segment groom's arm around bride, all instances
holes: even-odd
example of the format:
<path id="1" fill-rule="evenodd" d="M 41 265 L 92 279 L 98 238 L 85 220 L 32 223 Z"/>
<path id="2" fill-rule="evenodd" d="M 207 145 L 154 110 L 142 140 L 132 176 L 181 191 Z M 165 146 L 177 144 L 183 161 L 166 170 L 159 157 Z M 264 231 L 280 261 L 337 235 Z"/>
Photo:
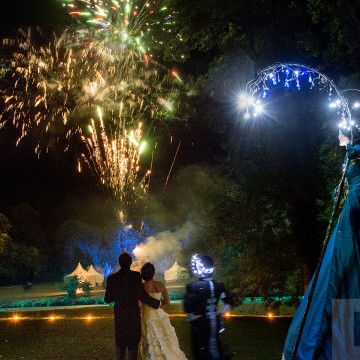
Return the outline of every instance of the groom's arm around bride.
<path id="1" fill-rule="evenodd" d="M 141 335 L 141 318 L 138 299 L 154 308 L 158 308 L 161 302 L 147 294 L 142 283 L 140 273 L 135 271 L 129 270 L 133 260 L 127 252 L 120 254 L 119 261 L 121 269 L 117 272 L 110 275 L 107 279 L 107 283 L 104 301 L 108 303 L 114 302 L 114 312 L 115 334 L 117 353 L 117 360 L 125 360 L 126 349 L 128 349 L 128 356 L 129 360 L 137 360 L 137 350 Z"/>

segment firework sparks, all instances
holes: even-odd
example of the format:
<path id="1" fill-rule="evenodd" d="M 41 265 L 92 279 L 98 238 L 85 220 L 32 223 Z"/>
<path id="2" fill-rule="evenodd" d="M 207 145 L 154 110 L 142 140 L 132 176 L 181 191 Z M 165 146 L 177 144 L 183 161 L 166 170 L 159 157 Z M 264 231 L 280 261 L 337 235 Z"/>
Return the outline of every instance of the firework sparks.
<path id="1" fill-rule="evenodd" d="M 101 116 L 101 112 L 99 109 L 99 119 L 91 119 L 91 137 L 81 137 L 87 148 L 87 152 L 82 154 L 82 158 L 97 176 L 101 184 L 105 185 L 110 193 L 110 197 L 114 200 L 114 205 L 118 213 L 121 214 L 124 206 L 133 202 L 139 191 L 146 193 L 148 189 L 148 180 L 151 173 L 147 171 L 142 180 L 137 184 L 137 176 L 139 172 L 139 168 L 141 140 L 141 128 L 142 124 L 138 123 L 137 128 L 129 133 L 124 123 L 120 121 L 116 123 L 116 128 L 107 129 Z M 108 136 L 109 131 L 113 136 Z"/>
<path id="2" fill-rule="evenodd" d="M 81 139 L 85 149 L 81 157 L 108 191 L 119 213 L 137 196 L 138 190 L 147 191 L 150 171 L 142 171 L 143 177 L 140 181 L 136 180 L 140 169 L 140 155 L 144 147 L 141 130 L 143 125 L 150 125 L 153 120 L 161 118 L 173 109 L 172 100 L 178 93 L 174 82 L 178 77 L 152 60 L 145 52 L 141 39 L 143 32 L 142 28 L 149 24 L 145 21 L 152 10 L 149 1 L 140 7 L 128 2 L 118 1 L 86 1 L 78 0 L 65 3 L 71 15 L 83 18 L 88 22 L 95 24 L 96 28 L 85 28 L 80 21 L 75 32 L 65 31 L 59 36 L 54 35 L 49 42 L 39 30 L 35 32 L 20 30 L 20 35 L 16 42 L 7 42 L 15 48 L 10 70 L 4 76 L 4 84 L 8 85 L 2 89 L 4 108 L 3 115 L 0 119 L 0 127 L 10 121 L 20 132 L 17 144 L 29 134 L 38 135 L 38 140 L 35 150 L 37 154 L 58 142 L 66 142 L 65 149 L 70 145 L 70 141 L 75 135 Z M 81 171 L 80 161 L 77 169 Z"/>

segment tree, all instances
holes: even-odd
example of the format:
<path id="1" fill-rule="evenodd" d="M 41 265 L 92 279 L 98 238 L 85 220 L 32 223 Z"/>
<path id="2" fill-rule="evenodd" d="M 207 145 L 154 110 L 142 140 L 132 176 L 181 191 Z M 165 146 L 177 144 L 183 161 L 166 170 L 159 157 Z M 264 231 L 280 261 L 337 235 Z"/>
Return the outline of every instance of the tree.
<path id="1" fill-rule="evenodd" d="M 298 50 L 302 50 L 302 56 L 311 56 L 318 55 L 317 44 L 317 39 L 311 19 L 307 12 L 306 2 L 300 1 L 273 0 L 265 2 L 260 0 L 250 1 L 227 1 L 226 6 L 219 0 L 211 0 L 210 2 L 193 4 L 184 0 L 163 0 L 160 5 L 166 8 L 169 15 L 165 26 L 167 31 L 162 31 L 163 36 L 168 36 L 164 42 L 166 59 L 181 61 L 187 59 L 196 60 L 196 54 L 200 51 L 199 61 L 204 61 L 204 56 L 211 54 L 210 60 L 216 56 L 242 52 L 262 66 L 275 61 L 281 61 L 295 55 L 299 56 Z"/>
<path id="2" fill-rule="evenodd" d="M 58 229 L 56 233 L 56 242 L 62 259 L 57 260 L 62 264 L 64 272 L 72 270 L 72 269 L 76 263 L 81 262 L 85 267 L 92 264 L 96 266 L 101 265 L 101 258 L 100 254 L 101 242 L 101 236 L 99 232 L 96 228 L 78 220 L 73 219 L 64 222 Z"/>
<path id="3" fill-rule="evenodd" d="M 0 213 L 0 254 L 2 254 L 4 253 L 8 243 L 11 239 L 10 238 L 9 233 L 11 229 L 11 225 L 7 217 L 4 215 Z"/>
<path id="4" fill-rule="evenodd" d="M 43 252 L 47 252 L 47 240 L 45 232 L 40 222 L 40 213 L 27 204 L 20 204 L 12 208 L 11 215 L 11 219 L 13 224 L 12 233 L 12 237 L 20 244 L 27 246 L 34 246 Z"/>
<path id="5" fill-rule="evenodd" d="M 210 207 L 195 208 L 190 205 L 188 209 L 189 215 L 193 217 L 195 224 L 195 231 L 191 233 L 188 245 L 184 252 L 185 258 L 189 259 L 192 253 L 206 253 L 214 258 L 218 269 L 217 274 L 229 287 L 236 298 L 241 299 L 247 296 L 263 296 L 267 298 L 271 296 L 289 294 L 287 282 L 294 286 L 294 281 L 299 284 L 299 275 L 291 282 L 290 277 L 296 268 L 294 264 L 296 256 L 296 247 L 291 240 L 293 231 L 287 208 L 279 199 L 276 203 L 272 197 L 261 194 L 255 194 L 251 190 L 252 184 L 242 174 L 238 174 L 229 167 L 217 166 L 209 170 L 208 168 L 200 186 L 187 178 L 189 193 L 197 192 L 196 200 L 204 196 L 204 204 L 212 203 Z M 191 172 L 193 179 L 198 177 L 193 168 Z M 299 292 L 299 287 L 295 283 L 296 291 Z M 198 209 L 202 209 L 201 216 Z M 250 176 L 253 180 L 258 181 Z"/>
<path id="6" fill-rule="evenodd" d="M 360 35 L 360 3 L 358 0 L 354 1 L 348 0 L 333 0 L 329 1 L 317 0 L 308 0 L 308 9 L 313 23 L 320 29 L 321 35 L 320 55 L 326 64 L 333 66 L 344 71 L 347 75 L 358 71 L 360 60 L 360 49 L 358 40 Z"/>
<path id="7" fill-rule="evenodd" d="M 9 234 L 11 226 L 9 221 L 4 214 L 0 214 L 0 283 L 5 284 L 10 284 L 32 280 L 41 275 L 41 272 L 44 268 L 45 258 L 36 247 L 22 245 L 12 240 Z"/>

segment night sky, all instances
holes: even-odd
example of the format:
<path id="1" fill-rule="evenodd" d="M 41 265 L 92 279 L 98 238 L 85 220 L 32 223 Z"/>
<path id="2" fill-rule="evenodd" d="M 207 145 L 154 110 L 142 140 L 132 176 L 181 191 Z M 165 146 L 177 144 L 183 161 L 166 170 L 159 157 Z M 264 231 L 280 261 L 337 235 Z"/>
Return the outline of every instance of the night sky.
<path id="1" fill-rule="evenodd" d="M 39 211 L 45 227 L 57 227 L 65 220 L 73 218 L 79 218 L 85 221 L 92 222 L 96 220 L 102 223 L 109 214 L 110 208 L 104 193 L 99 187 L 94 176 L 85 169 L 80 175 L 76 170 L 76 154 L 72 153 L 65 154 L 60 149 L 52 150 L 47 154 L 43 153 L 39 160 L 34 151 L 33 139 L 25 139 L 19 146 L 15 146 L 19 133 L 9 125 L 0 130 L 0 164 L 1 168 L 0 185 L 0 212 L 10 217 L 11 207 L 24 202 Z M 6 0 L 1 3 L 2 20 L 0 24 L 0 36 L 4 37 L 13 35 L 20 26 L 29 26 L 40 25 L 42 29 L 52 28 L 55 22 L 61 23 L 62 12 L 57 11 L 60 4 L 55 1 L 33 0 Z"/>
<path id="2" fill-rule="evenodd" d="M 56 24 L 60 24 L 66 20 L 66 16 L 61 10 L 61 1 L 43 0 L 1 0 L 1 11 L 0 34 L 5 35 L 13 34 L 20 26 L 31 26 L 38 25 L 44 28 L 51 28 Z"/>

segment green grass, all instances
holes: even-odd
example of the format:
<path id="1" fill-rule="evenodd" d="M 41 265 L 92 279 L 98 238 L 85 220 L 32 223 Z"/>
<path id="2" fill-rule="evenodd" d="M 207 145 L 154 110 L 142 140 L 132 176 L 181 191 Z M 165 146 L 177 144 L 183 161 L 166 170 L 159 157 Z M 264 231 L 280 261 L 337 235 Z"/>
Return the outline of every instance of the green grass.
<path id="1" fill-rule="evenodd" d="M 94 288 L 89 296 L 79 296 L 74 299 L 70 299 L 65 292 L 60 290 L 61 284 L 52 283 L 54 284 L 35 284 L 34 290 L 30 292 L 26 292 L 19 286 L 0 287 L 0 311 L 10 308 L 52 307 L 57 306 L 87 305 L 104 304 L 103 298 L 104 296 L 104 289 L 100 287 Z M 232 314 L 243 315 L 264 315 L 269 311 L 259 299 L 248 299 L 240 305 L 232 309 Z M 184 291 L 184 286 L 168 286 L 170 297 L 173 302 L 169 309 L 169 313 L 182 313 L 182 304 L 173 300 L 182 299 Z M 290 316 L 294 315 L 296 308 L 295 306 L 280 305 L 279 307 L 271 311 L 274 315 L 285 316 Z"/>
<path id="2" fill-rule="evenodd" d="M 16 322 L 12 318 L 15 312 L 0 312 L 0 359 L 32 359 L 41 360 L 46 359 L 63 360 L 67 359 L 114 360 L 114 352 L 113 308 L 109 306 L 65 309 L 60 310 L 25 312 L 18 315 L 24 318 Z M 281 353 L 288 326 L 291 318 L 276 318 L 270 319 L 262 317 L 234 317 L 225 319 L 227 328 L 222 338 L 234 351 L 234 360 L 277 360 L 281 358 Z M 171 316 L 170 319 L 178 335 L 180 346 L 187 356 L 191 360 L 189 330 L 189 324 L 183 316 Z M 48 318 L 53 314 L 62 317 L 53 321 Z M 89 314 L 94 318 L 87 320 Z"/>
<path id="3" fill-rule="evenodd" d="M 43 310 L 28 306 L 36 306 L 71 305 L 65 293 L 59 290 L 59 284 L 35 284 L 33 292 L 24 292 L 21 286 L 0 287 L 0 359 L 62 360 L 64 359 L 113 360 L 115 351 L 113 321 L 113 306 L 95 306 L 51 308 Z M 234 353 L 233 360 L 277 360 L 281 358 L 281 354 L 286 334 L 291 318 L 273 317 L 275 318 L 240 316 L 225 319 L 227 328 L 223 336 L 223 341 L 231 347 Z M 170 318 L 179 338 L 180 346 L 190 360 L 192 359 L 190 350 L 189 325 L 184 316 L 181 301 L 174 301 L 164 310 L 170 314 L 178 314 Z M 266 310 L 262 302 L 249 302 L 234 308 L 231 312 L 243 315 L 252 315 L 265 314 Z M 80 297 L 75 300 L 80 304 L 85 304 L 102 300 L 104 293 L 104 288 L 93 289 L 91 297 Z M 294 309 L 280 308 L 277 314 L 292 314 Z M 13 321 L 12 317 L 16 312 L 22 318 L 18 321 Z M 177 287 L 173 291 L 181 293 L 182 289 Z M 56 315 L 56 320 L 50 320 L 50 315 Z M 88 314 L 92 314 L 92 320 L 87 319 Z M 10 310 L 11 305 L 19 309 Z"/>

